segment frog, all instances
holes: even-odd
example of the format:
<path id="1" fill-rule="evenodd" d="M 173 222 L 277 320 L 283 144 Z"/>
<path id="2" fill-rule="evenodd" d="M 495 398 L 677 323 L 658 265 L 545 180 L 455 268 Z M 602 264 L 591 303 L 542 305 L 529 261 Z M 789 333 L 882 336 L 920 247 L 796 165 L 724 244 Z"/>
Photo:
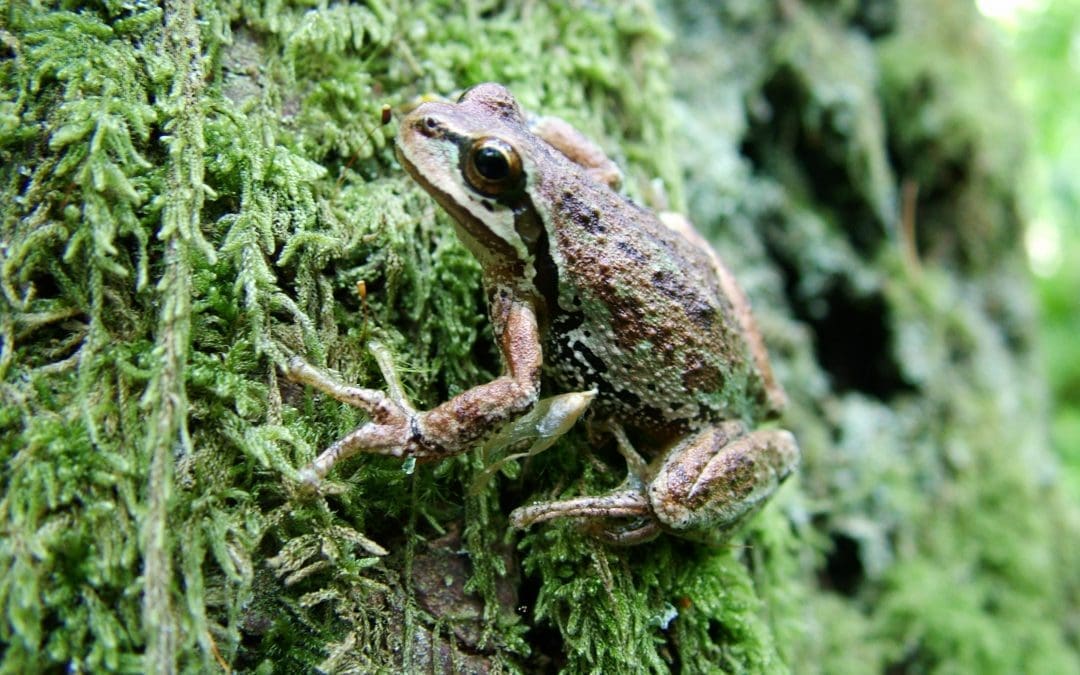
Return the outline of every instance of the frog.
<path id="1" fill-rule="evenodd" d="M 564 433 L 588 410 L 590 427 L 610 434 L 627 467 L 625 481 L 609 492 L 543 500 L 514 508 L 508 519 L 518 530 L 561 518 L 576 522 L 596 538 L 618 545 L 642 544 L 664 533 L 707 543 L 722 542 L 764 504 L 799 464 L 800 451 L 793 434 L 772 424 L 786 403 L 746 295 L 713 249 L 684 217 L 643 207 L 620 192 L 622 173 L 601 147 L 562 118 L 528 116 L 508 89 L 495 82 L 470 87 L 455 100 L 423 101 L 400 120 L 395 154 L 407 174 L 451 216 L 458 238 L 479 262 L 493 335 L 503 362 L 503 374 L 427 410 L 417 410 L 405 395 L 388 349 L 377 342 L 369 345 L 386 383 L 386 391 L 348 386 L 296 356 L 289 361 L 286 376 L 369 413 L 370 420 L 329 447 L 300 473 L 305 482 L 316 486 L 337 462 L 356 453 L 374 453 L 414 461 L 433 461 L 465 453 L 516 420 Z M 562 392 L 546 400 L 544 392 Z"/>

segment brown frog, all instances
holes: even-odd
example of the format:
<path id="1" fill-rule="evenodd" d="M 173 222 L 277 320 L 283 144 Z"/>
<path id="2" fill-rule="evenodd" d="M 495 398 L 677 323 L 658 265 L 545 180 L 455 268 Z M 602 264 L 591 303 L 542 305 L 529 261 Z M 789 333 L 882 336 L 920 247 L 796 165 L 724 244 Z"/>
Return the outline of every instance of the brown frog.
<path id="1" fill-rule="evenodd" d="M 332 445 L 303 472 L 306 480 L 316 484 L 339 459 L 361 452 L 429 460 L 465 453 L 511 422 L 524 420 L 551 436 L 565 430 L 590 406 L 595 419 L 613 434 L 629 468 L 626 483 L 608 494 L 541 502 L 515 509 L 510 520 L 519 529 L 554 518 L 573 518 L 589 523 L 595 535 L 616 543 L 640 543 L 665 530 L 698 540 L 721 541 L 767 499 L 799 463 L 799 449 L 790 432 L 772 428 L 753 430 L 751 424 L 777 413 L 786 399 L 774 376 L 745 296 L 707 243 L 681 218 L 644 209 L 617 192 L 620 172 L 598 147 L 566 123 L 554 118 L 527 119 L 508 90 L 490 82 L 470 88 L 454 103 L 430 102 L 419 105 L 401 121 L 397 149 L 402 166 L 454 218 L 460 239 L 481 263 L 494 333 L 505 364 L 505 374 L 424 412 L 414 409 L 404 395 L 387 351 L 376 344 L 372 346 L 387 383 L 388 392 L 344 386 L 297 358 L 290 362 L 288 376 L 368 412 L 372 420 Z M 542 380 L 553 390 L 570 393 L 540 402 Z M 646 462 L 635 446 L 654 459 Z"/>

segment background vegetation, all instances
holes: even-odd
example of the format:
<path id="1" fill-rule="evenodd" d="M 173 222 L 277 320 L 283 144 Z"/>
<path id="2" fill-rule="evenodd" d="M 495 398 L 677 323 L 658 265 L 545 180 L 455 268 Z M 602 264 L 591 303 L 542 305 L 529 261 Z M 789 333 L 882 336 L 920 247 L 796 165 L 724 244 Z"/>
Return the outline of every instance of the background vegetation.
<path id="1" fill-rule="evenodd" d="M 1043 314 L 1043 334 L 1046 369 L 1054 400 L 1053 442 L 1064 458 L 1067 478 L 1074 494 L 1080 496 L 1080 340 L 1080 267 L 1076 263 L 1080 258 L 1080 97 L 1075 92 L 1080 91 L 1080 4 L 1074 0 L 1047 0 L 1004 15 L 1000 21 L 1004 41 L 1015 57 L 1016 85 L 1019 96 L 1031 114 L 1032 155 L 1025 202 L 1031 217 L 1028 234 L 1028 247 L 1034 267 Z"/>
<path id="2" fill-rule="evenodd" d="M 1024 134 L 994 33 L 968 3 L 866 1 L 507 3 L 210 1 L 0 2 L 0 591 L 2 672 L 274 672 L 414 670 L 565 672 L 1080 672 L 1080 517 L 1060 485 L 1044 422 L 1048 413 L 1022 234 Z M 563 116 L 601 142 L 627 171 L 627 191 L 640 201 L 687 211 L 734 267 L 751 296 L 792 405 L 783 423 L 800 438 L 805 464 L 764 512 L 726 548 L 708 549 L 668 537 L 631 549 L 608 549 L 564 523 L 511 533 L 505 519 L 512 506 L 546 495 L 601 491 L 623 479 L 617 454 L 580 429 L 539 457 L 476 483 L 491 457 L 479 452 L 426 467 L 363 456 L 335 469 L 322 496 L 299 491 L 295 473 L 320 449 L 363 421 L 359 413 L 281 380 L 281 363 L 296 352 L 360 384 L 381 385 L 365 343 L 375 335 L 391 346 L 415 401 L 431 405 L 498 372 L 475 263 L 454 238 L 449 220 L 397 167 L 382 109 L 487 80 L 504 82 L 530 110 Z M 1035 59 L 1050 43 L 1041 37 L 1024 53 Z"/>

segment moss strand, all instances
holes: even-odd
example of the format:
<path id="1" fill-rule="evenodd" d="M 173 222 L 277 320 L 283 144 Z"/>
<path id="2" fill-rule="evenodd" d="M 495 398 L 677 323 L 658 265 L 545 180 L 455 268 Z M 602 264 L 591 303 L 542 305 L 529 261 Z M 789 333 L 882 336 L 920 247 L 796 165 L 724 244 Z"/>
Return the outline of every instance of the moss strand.
<path id="1" fill-rule="evenodd" d="M 142 527 L 144 566 L 143 628 L 147 642 L 145 662 L 147 672 L 176 673 L 179 630 L 172 599 L 175 583 L 173 570 L 170 508 L 174 486 L 174 462 L 177 454 L 186 455 L 192 451 L 186 420 L 188 406 L 184 372 L 188 357 L 192 315 L 192 250 L 197 247 L 212 261 L 213 255 L 201 234 L 200 223 L 203 199 L 204 148 L 200 95 L 204 75 L 200 50 L 200 41 L 193 0 L 176 0 L 166 3 L 164 46 L 176 69 L 169 104 L 172 120 L 165 126 L 171 133 L 168 142 L 169 165 L 167 198 L 158 239 L 165 241 L 164 272 L 156 287 L 161 306 L 154 352 L 158 363 L 142 402 L 150 408 L 146 437 L 150 466 L 147 488 L 147 511 Z"/>

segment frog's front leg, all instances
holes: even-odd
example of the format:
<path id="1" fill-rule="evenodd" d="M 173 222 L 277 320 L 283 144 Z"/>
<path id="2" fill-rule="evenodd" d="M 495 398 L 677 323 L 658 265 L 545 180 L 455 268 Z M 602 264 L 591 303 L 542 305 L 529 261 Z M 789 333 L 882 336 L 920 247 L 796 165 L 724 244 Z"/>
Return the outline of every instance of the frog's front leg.
<path id="1" fill-rule="evenodd" d="M 291 360 L 286 374 L 292 380 L 309 385 L 340 401 L 364 410 L 372 417 L 370 421 L 330 446 L 300 473 L 306 483 L 315 484 L 328 473 L 336 462 L 361 452 L 422 459 L 435 459 L 462 453 L 483 437 L 534 406 L 538 398 L 542 355 L 535 312 L 528 303 L 507 300 L 493 305 L 492 312 L 500 349 L 507 367 L 506 374 L 488 383 L 474 387 L 428 411 L 416 411 L 405 397 L 388 352 L 377 344 L 372 349 L 387 384 L 388 392 L 347 386 L 329 377 L 298 358 Z"/>
<path id="2" fill-rule="evenodd" d="M 701 430 L 677 443 L 641 478 L 634 476 L 636 461 L 627 456 L 631 471 L 626 483 L 611 493 L 535 504 L 517 509 L 511 515 L 511 521 L 518 529 L 551 519 L 567 517 L 602 523 L 602 527 L 596 534 L 613 543 L 624 544 L 640 543 L 665 530 L 693 539 L 716 542 L 722 541 L 742 522 L 761 507 L 784 479 L 794 471 L 799 461 L 799 451 L 793 436 L 785 430 L 761 430 L 747 433 L 741 422 L 729 422 Z M 629 527 L 620 527 L 617 519 L 633 518 Z"/>

